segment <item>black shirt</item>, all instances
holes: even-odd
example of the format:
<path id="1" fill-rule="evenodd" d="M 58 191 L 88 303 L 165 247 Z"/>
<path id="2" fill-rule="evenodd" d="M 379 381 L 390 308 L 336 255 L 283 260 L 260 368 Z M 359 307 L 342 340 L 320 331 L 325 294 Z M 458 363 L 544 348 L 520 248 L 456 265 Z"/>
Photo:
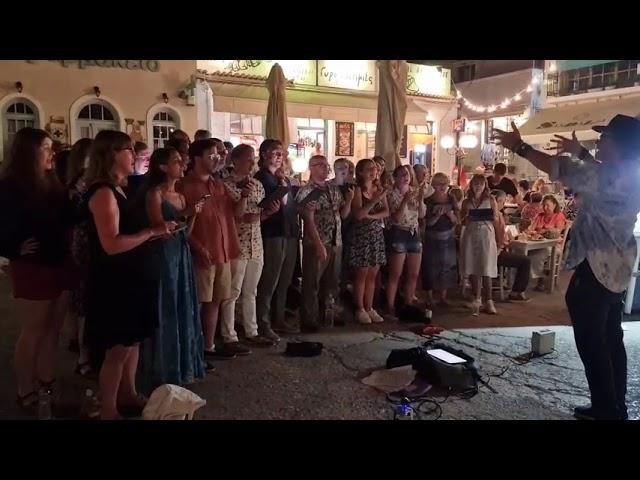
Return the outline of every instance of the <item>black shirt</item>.
<path id="1" fill-rule="evenodd" d="M 277 212 L 261 223 L 261 230 L 263 238 L 285 237 L 286 238 L 299 238 L 299 233 L 298 216 L 291 185 L 287 179 L 287 185 L 289 189 L 287 204 L 280 208 Z M 267 169 L 260 169 L 254 176 L 257 180 L 261 182 L 265 191 L 265 197 L 268 196 L 277 189 L 280 184 L 279 179 Z"/>
<path id="2" fill-rule="evenodd" d="M 488 184 L 490 189 L 493 190 L 495 189 L 500 190 L 513 197 L 517 196 L 518 192 L 517 188 L 514 182 L 510 179 L 506 177 L 502 178 L 499 183 L 495 184 L 494 181 L 494 177 L 490 176 L 488 179 Z"/>
<path id="3" fill-rule="evenodd" d="M 63 191 L 48 196 L 41 199 L 36 199 L 10 180 L 5 179 L 0 182 L 0 256 L 5 257 L 11 260 L 20 257 L 20 245 L 29 238 L 34 238 L 39 242 L 39 246 L 34 253 L 21 257 L 31 262 L 44 265 L 60 265 L 69 257 L 70 237 L 70 230 L 76 220 L 72 203 L 67 194 Z"/>

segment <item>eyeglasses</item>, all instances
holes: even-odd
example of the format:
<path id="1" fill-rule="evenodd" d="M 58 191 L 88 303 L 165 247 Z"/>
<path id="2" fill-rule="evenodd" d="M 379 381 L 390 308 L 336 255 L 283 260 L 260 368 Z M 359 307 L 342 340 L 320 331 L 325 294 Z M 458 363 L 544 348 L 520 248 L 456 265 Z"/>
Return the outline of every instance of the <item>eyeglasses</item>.
<path id="1" fill-rule="evenodd" d="M 275 157 L 281 157 L 283 156 L 283 152 L 279 151 L 273 151 L 269 153 L 271 154 L 269 155 L 273 155 Z"/>
<path id="2" fill-rule="evenodd" d="M 208 155 L 210 156 L 208 157 L 213 160 L 219 160 L 223 157 L 219 154 L 216 153 Z"/>

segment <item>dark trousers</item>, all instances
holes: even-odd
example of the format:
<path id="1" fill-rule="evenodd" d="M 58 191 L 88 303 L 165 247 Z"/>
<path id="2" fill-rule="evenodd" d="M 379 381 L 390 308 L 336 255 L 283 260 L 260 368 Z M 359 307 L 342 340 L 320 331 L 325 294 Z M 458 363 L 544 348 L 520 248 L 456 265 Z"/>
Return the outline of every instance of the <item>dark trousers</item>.
<path id="1" fill-rule="evenodd" d="M 604 415 L 618 416 L 626 414 L 625 400 L 627 385 L 627 358 L 623 340 L 623 331 L 621 327 L 624 293 L 615 293 L 608 290 L 596 279 L 586 259 L 577 268 L 570 282 L 565 298 L 573 326 L 576 346 L 583 364 L 590 391 L 593 408 Z"/>
<path id="2" fill-rule="evenodd" d="M 303 252 L 303 266 L 302 289 L 303 302 L 301 312 L 301 321 L 303 325 L 312 326 L 318 326 L 320 314 L 323 315 L 327 306 L 327 301 L 334 302 L 337 297 L 339 286 L 342 258 L 342 246 L 334 246 L 326 245 L 327 255 L 327 260 L 322 262 L 318 259 L 315 248 L 305 244 Z"/>
<path id="3" fill-rule="evenodd" d="M 274 326 L 285 327 L 285 313 L 287 293 L 291 283 L 297 257 L 298 239 L 294 238 L 275 237 L 263 239 L 264 251 L 264 263 L 260 280 L 257 288 L 256 307 L 257 321 L 259 330 L 262 334 L 272 328 L 272 317 Z M 272 301 L 274 309 L 273 316 L 271 311 Z"/>
<path id="4" fill-rule="evenodd" d="M 529 257 L 525 255 L 503 251 L 498 257 L 497 265 L 499 267 L 516 268 L 516 274 L 514 283 L 511 289 L 513 293 L 521 293 L 526 291 L 529 282 L 531 269 L 531 261 Z"/>

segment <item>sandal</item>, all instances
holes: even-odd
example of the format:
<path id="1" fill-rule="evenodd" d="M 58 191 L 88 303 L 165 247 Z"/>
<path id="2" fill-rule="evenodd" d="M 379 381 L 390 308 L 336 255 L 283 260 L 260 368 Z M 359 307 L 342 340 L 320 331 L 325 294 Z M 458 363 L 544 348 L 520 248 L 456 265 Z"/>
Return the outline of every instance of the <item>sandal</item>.
<path id="1" fill-rule="evenodd" d="M 38 391 L 33 391 L 22 396 L 17 395 L 16 402 L 20 409 L 27 413 L 31 415 L 36 415 L 38 407 L 39 401 Z"/>

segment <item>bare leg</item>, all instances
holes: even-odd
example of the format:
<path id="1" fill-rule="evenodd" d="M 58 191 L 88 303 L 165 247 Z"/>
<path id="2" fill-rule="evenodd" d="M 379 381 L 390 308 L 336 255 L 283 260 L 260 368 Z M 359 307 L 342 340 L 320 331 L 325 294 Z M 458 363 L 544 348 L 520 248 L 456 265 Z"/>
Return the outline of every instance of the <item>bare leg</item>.
<path id="1" fill-rule="evenodd" d="M 393 253 L 389 256 L 388 273 L 386 292 L 387 307 L 388 311 L 393 312 L 395 308 L 395 301 L 399 282 L 407 255 L 403 253 Z"/>
<path id="2" fill-rule="evenodd" d="M 139 358 L 139 344 L 135 344 L 134 346 L 128 347 L 129 352 L 125 361 L 117 397 L 117 404 L 121 406 L 139 406 L 138 394 L 135 381 Z"/>
<path id="3" fill-rule="evenodd" d="M 355 268 L 355 273 L 354 294 L 355 298 L 356 306 L 358 310 L 365 310 L 365 292 L 367 280 L 368 268 Z"/>
<path id="4" fill-rule="evenodd" d="M 475 275 L 471 275 L 470 278 L 470 282 L 471 282 L 474 299 L 476 301 L 481 301 L 481 277 Z"/>
<path id="5" fill-rule="evenodd" d="M 405 297 L 408 304 L 412 303 L 415 296 L 417 282 L 421 264 L 422 253 L 407 254 L 405 274 Z"/>
<path id="6" fill-rule="evenodd" d="M 492 299 L 492 281 L 491 277 L 482 277 L 482 282 L 483 284 L 485 301 L 493 300 Z"/>
<path id="7" fill-rule="evenodd" d="M 106 351 L 104 362 L 101 368 L 99 378 L 101 405 L 101 411 L 100 415 L 102 420 L 111 420 L 120 418 L 117 408 L 117 400 L 119 388 L 121 383 L 125 364 L 129 353 L 130 347 L 125 347 L 122 345 L 118 345 Z"/>
<path id="8" fill-rule="evenodd" d="M 373 309 L 373 302 L 375 293 L 376 285 L 376 278 L 379 271 L 379 266 L 369 267 L 366 277 L 366 283 L 364 297 L 364 310 L 369 311 Z"/>
<path id="9" fill-rule="evenodd" d="M 48 314 L 45 336 L 43 338 L 38 350 L 37 355 L 36 373 L 39 380 L 43 382 L 52 382 L 55 378 L 55 371 L 57 364 L 59 338 L 61 330 L 63 326 L 68 307 L 68 301 L 69 297 L 68 292 L 64 292 L 56 300 L 52 301 Z"/>
<path id="10" fill-rule="evenodd" d="M 47 333 L 47 321 L 51 305 L 51 301 L 32 301 L 20 299 L 17 301 L 23 326 L 15 347 L 15 366 L 18 388 L 18 395 L 23 396 L 36 390 L 36 368 L 39 348 Z"/>
<path id="11" fill-rule="evenodd" d="M 214 350 L 215 335 L 218 321 L 219 302 L 201 303 L 201 313 L 203 328 L 205 350 Z"/>

